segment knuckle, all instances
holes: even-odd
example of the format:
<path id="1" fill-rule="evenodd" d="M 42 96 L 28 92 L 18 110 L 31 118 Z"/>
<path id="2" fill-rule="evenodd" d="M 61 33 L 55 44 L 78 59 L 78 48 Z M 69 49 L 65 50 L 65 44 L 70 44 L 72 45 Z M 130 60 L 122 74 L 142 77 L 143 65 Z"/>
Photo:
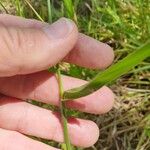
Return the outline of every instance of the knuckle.
<path id="1" fill-rule="evenodd" d="M 16 48 L 20 43 L 20 37 L 18 33 L 19 32 L 18 29 L 15 29 L 11 27 L 8 27 L 3 24 L 2 23 L 0 27 L 1 29 L 1 33 L 0 40 L 2 44 L 4 52 L 5 51 L 10 53 L 8 54 L 12 54 L 11 55 L 15 53 L 13 52 L 17 49 Z"/>
<path id="2" fill-rule="evenodd" d="M 17 51 L 21 52 L 21 54 L 27 54 L 31 52 L 36 45 L 36 37 L 31 34 L 31 32 L 27 31 L 29 29 L 22 29 L 24 30 L 18 29 L 17 28 L 15 37 L 16 39 L 16 43 L 15 43 Z"/>
<path id="3" fill-rule="evenodd" d="M 18 55 L 19 54 L 25 51 L 26 52 L 32 49 L 35 45 L 36 41 L 36 37 L 34 37 L 31 33 L 31 32 L 26 31 L 29 30 L 24 28 L 24 29 L 12 27 L 8 27 L 1 23 L 0 27 L 1 29 L 0 33 L 1 31 L 0 41 L 2 44 L 5 51 L 7 49 L 8 52 L 12 54 L 16 54 L 16 51 Z"/>
<path id="4" fill-rule="evenodd" d="M 9 74 L 11 71 L 15 74 L 19 72 L 23 72 L 24 68 L 25 68 L 25 64 L 30 57 L 30 54 L 31 56 L 33 50 L 37 48 L 37 38 L 39 38 L 33 35 L 36 35 L 31 33 L 33 32 L 30 32 L 30 29 L 22 28 L 8 27 L 2 23 L 0 23 L 0 38 L 1 48 L 0 63 L 3 68 L 4 68 L 3 70 L 5 74 Z M 8 68 L 7 70 L 3 67 L 7 67 Z M 11 67 L 11 69 L 9 72 L 9 68 Z"/>
<path id="5" fill-rule="evenodd" d="M 14 41 L 13 38 L 12 32 L 10 31 L 8 27 L 7 27 L 3 24 L 2 23 L 0 27 L 1 29 L 0 33 L 1 33 L 0 39 L 1 45 L 3 49 L 3 51 L 6 51 L 7 52 L 12 50 L 12 46 Z"/>

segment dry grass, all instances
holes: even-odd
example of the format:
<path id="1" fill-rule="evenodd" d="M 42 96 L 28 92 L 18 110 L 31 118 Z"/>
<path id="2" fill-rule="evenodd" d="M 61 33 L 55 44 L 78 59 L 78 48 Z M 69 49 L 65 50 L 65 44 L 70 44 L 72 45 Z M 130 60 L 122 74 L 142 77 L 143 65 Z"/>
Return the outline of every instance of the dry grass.
<path id="1" fill-rule="evenodd" d="M 150 97 L 150 90 L 134 89 L 123 86 L 117 85 L 119 86 L 114 86 L 113 88 L 116 93 L 116 101 L 115 106 L 112 111 L 111 111 L 107 114 L 103 116 L 99 116 L 96 120 L 96 121 L 99 125 L 100 126 L 101 136 L 96 146 L 97 149 L 115 149 L 119 150 L 134 149 L 138 149 L 142 150 L 143 149 L 147 149 L 148 150 L 150 147 L 150 140 L 146 135 L 142 135 L 145 131 L 144 129 L 149 125 L 150 121 L 146 122 L 144 120 L 149 114 L 150 109 L 150 105 L 149 101 Z"/>

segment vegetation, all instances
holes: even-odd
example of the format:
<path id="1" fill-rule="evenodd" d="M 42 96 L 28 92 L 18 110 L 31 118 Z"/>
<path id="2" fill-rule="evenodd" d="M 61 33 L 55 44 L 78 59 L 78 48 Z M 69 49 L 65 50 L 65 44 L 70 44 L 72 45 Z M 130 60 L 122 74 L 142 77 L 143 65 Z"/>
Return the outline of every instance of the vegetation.
<path id="1" fill-rule="evenodd" d="M 120 0 L 77 0 L 73 1 L 69 0 L 52 0 L 47 7 L 47 1 L 37 0 L 31 0 L 27 3 L 23 0 L 1 0 L 1 10 L 8 13 L 30 18 L 36 18 L 41 20 L 50 21 L 50 22 L 55 20 L 62 16 L 66 16 L 75 20 L 79 27 L 80 31 L 85 33 L 99 40 L 109 44 L 110 46 L 114 48 L 116 56 L 115 61 L 116 62 L 142 45 L 150 38 L 150 0 L 128 0 L 124 1 Z M 150 99 L 150 62 L 148 58 L 147 59 L 134 68 L 127 74 L 113 83 L 112 88 L 116 95 L 116 102 L 112 111 L 105 115 L 96 116 L 72 111 L 73 116 L 77 114 L 82 117 L 91 119 L 97 122 L 100 128 L 101 135 L 99 140 L 94 147 L 88 148 L 91 150 L 108 149 L 112 150 L 113 149 L 124 150 L 129 149 L 146 150 L 150 149 Z M 65 74 L 87 80 L 91 79 L 100 71 L 86 69 L 74 65 L 62 64 L 65 66 L 60 69 Z M 40 139 L 47 144 L 56 145 L 56 143 Z M 50 107 L 43 104 L 37 104 L 44 107 Z M 67 67 L 67 71 L 63 68 Z"/>

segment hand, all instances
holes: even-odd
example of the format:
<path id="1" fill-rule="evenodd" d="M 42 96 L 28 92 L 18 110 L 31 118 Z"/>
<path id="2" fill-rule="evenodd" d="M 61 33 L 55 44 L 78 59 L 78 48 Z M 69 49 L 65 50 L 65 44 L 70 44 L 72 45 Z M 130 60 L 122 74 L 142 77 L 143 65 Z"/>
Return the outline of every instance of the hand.
<path id="1" fill-rule="evenodd" d="M 70 20 L 63 18 L 51 25 L 34 20 L 29 20 L 18 17 L 7 15 L 0 15 L 0 48 L 1 46 L 0 55 L 0 91 L 1 95 L 0 100 L 0 150 L 7 150 L 59 150 L 56 148 L 51 147 L 27 137 L 24 134 L 62 142 L 63 140 L 63 132 L 61 126 L 59 114 L 53 112 L 30 104 L 24 101 L 27 99 L 33 99 L 45 103 L 55 105 L 59 105 L 59 93 L 57 80 L 54 74 L 51 74 L 44 70 L 56 64 L 61 60 L 82 66 L 92 68 L 105 68 L 112 63 L 114 56 L 112 49 L 107 45 L 99 42 L 85 35 L 78 33 L 76 25 Z M 112 91 L 107 87 L 102 87 L 100 90 L 88 96 L 73 101 L 67 102 L 67 106 L 81 111 L 96 114 L 100 114 L 108 112 L 112 107 L 114 99 Z M 97 140 L 99 136 L 99 130 L 97 126 L 94 122 L 87 120 L 75 118 L 70 118 L 68 124 L 69 132 L 72 144 L 81 147 L 88 147 L 94 144 Z M 85 81 L 71 77 L 63 76 L 63 84 L 65 90 L 75 87 L 85 83 Z"/>

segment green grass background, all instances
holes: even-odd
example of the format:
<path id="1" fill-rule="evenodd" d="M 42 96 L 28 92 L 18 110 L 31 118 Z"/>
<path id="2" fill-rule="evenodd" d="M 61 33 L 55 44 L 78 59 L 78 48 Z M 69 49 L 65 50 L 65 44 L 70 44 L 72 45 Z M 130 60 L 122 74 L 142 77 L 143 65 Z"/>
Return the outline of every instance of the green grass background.
<path id="1" fill-rule="evenodd" d="M 73 0 L 75 1 L 67 0 L 51 0 L 49 11 L 49 18 L 48 14 L 47 0 L 29 0 L 30 3 L 44 21 L 52 22 L 63 16 L 65 16 L 74 19 L 78 26 L 80 31 L 110 45 L 115 50 L 115 62 L 127 55 L 146 42 L 150 37 L 150 0 Z M 87 149 L 92 150 L 149 150 L 150 148 L 150 59 L 147 59 L 132 70 L 125 76 L 117 80 L 111 87 L 116 94 L 116 100 L 114 108 L 107 114 L 94 116 L 95 115 L 86 114 L 72 111 L 71 115 L 78 115 L 83 118 L 91 119 L 97 123 L 100 128 L 101 135 L 96 145 Z M 6 13 L 6 9 L 9 13 L 28 18 L 33 18 L 40 19 L 31 8 L 27 4 L 24 0 L 1 0 L 1 2 L 5 8 L 1 7 L 0 8 L 1 13 Z M 98 71 L 96 70 L 91 70 L 76 66 L 64 63 L 62 67 L 62 72 L 68 75 L 88 80 L 95 76 Z M 52 142 L 41 139 L 38 139 L 48 144 L 58 146 L 57 143 Z M 53 108 L 47 105 L 37 103 L 41 106 L 47 108 Z"/>

